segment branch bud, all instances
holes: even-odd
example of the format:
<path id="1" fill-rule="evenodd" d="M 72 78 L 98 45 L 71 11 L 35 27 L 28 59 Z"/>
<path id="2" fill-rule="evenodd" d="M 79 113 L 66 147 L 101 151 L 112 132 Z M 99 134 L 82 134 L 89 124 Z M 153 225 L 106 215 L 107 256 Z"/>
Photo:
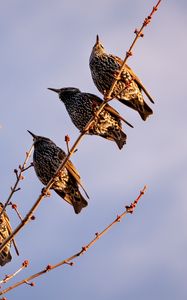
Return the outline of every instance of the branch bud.
<path id="1" fill-rule="evenodd" d="M 34 287 L 32 286 L 35 286 L 35 282 L 32 282 L 31 281 L 30 286 Z"/>
<path id="2" fill-rule="evenodd" d="M 16 209 L 15 210 L 17 209 L 17 205 L 14 203 L 12 204 L 10 205 L 12 205 L 12 209 Z"/>
<path id="3" fill-rule="evenodd" d="M 50 265 L 47 265 L 46 270 L 47 271 L 51 270 L 52 269 L 52 265 L 48 264 Z"/>
<path id="4" fill-rule="evenodd" d="M 65 137 L 65 141 L 66 143 L 70 142 L 70 138 L 69 135 L 66 135 Z"/>
<path id="5" fill-rule="evenodd" d="M 29 260 L 25 260 L 22 264 L 22 266 L 26 268 L 29 264 Z"/>

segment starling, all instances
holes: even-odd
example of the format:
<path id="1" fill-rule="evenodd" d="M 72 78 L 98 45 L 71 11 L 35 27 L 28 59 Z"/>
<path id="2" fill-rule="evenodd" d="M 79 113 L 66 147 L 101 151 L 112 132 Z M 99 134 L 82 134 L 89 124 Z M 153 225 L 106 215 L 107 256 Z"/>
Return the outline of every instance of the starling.
<path id="1" fill-rule="evenodd" d="M 36 135 L 29 131 L 28 132 L 33 136 L 34 146 L 33 163 L 36 174 L 40 181 L 45 185 L 49 182 L 66 156 L 65 152 L 60 148 L 52 141 L 48 138 Z M 54 184 L 52 185 L 52 189 L 61 197 L 67 202 L 72 205 L 76 214 L 80 213 L 83 207 L 86 207 L 88 203 L 81 194 L 79 190 L 79 185 L 84 189 L 82 186 L 80 176 L 75 167 L 69 159 L 65 166 L 55 180 Z"/>
<path id="2" fill-rule="evenodd" d="M 95 113 L 103 101 L 95 95 L 88 93 L 82 93 L 79 89 L 72 87 L 68 87 L 59 89 L 49 88 L 51 90 L 58 93 L 59 97 L 65 105 L 71 119 L 75 126 L 82 132 L 83 129 Z M 128 125 L 132 127 L 132 125 L 125 121 L 114 108 L 107 104 L 96 119 L 93 125 L 92 124 L 87 133 L 87 134 L 94 135 L 98 135 L 105 138 L 116 142 L 116 143 L 120 150 L 126 142 L 127 135 L 122 131 L 121 119 L 127 123 Z"/>
<path id="3" fill-rule="evenodd" d="M 144 100 L 142 93 L 142 90 L 153 104 L 154 102 L 152 98 L 147 91 L 143 85 L 140 80 L 128 65 L 125 65 L 124 69 L 121 74 L 120 78 L 116 84 L 112 93 L 112 97 L 117 99 L 124 104 L 135 110 L 140 114 L 141 118 L 145 121 L 149 115 L 153 113 L 152 109 L 150 108 Z M 96 86 L 100 92 L 104 95 L 110 88 L 115 79 L 117 74 L 120 69 L 123 62 L 120 58 L 114 55 L 106 53 L 104 47 L 100 42 L 97 34 L 96 42 L 92 50 L 89 61 L 89 64 L 93 81 Z"/>
<path id="4" fill-rule="evenodd" d="M 0 219 L 0 244 L 1 244 L 8 238 L 12 231 L 11 228 L 9 219 L 5 211 L 4 211 L 1 216 Z M 4 248 L 0 254 L 0 265 L 3 266 L 7 263 L 11 261 L 12 257 L 10 253 L 11 242 L 8 242 L 6 246 Z M 0 205 L 0 214 L 3 208 L 3 204 L 1 202 Z"/>

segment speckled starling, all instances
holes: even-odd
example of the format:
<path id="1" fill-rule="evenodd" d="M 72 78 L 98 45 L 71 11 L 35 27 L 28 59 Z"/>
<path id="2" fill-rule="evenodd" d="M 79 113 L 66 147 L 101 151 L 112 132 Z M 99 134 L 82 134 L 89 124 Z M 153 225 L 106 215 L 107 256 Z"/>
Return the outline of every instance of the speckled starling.
<path id="1" fill-rule="evenodd" d="M 38 136 L 29 131 L 28 131 L 33 137 L 34 144 L 33 163 L 36 174 L 40 180 L 45 186 L 49 182 L 66 156 L 65 152 L 60 148 L 52 141 L 48 138 L 42 136 Z M 82 187 L 80 176 L 75 167 L 69 159 L 65 166 L 55 180 L 54 184 L 52 185 L 52 189 L 61 197 L 67 202 L 72 205 L 76 214 L 80 213 L 83 207 L 86 207 L 88 203 L 81 194 L 79 190 L 79 185 Z"/>
<path id="2" fill-rule="evenodd" d="M 1 244 L 8 238 L 12 231 L 10 224 L 9 218 L 8 217 L 5 211 L 4 211 L 1 216 L 0 219 L 0 244 Z M 12 257 L 10 253 L 11 242 L 9 242 L 4 248 L 0 254 L 0 265 L 3 266 L 7 263 L 11 261 Z M 3 206 L 2 202 L 1 204 L 0 202 L 0 213 L 1 213 Z"/>
<path id="3" fill-rule="evenodd" d="M 112 97 L 117 99 L 124 104 L 135 110 L 140 114 L 141 118 L 145 121 L 149 115 L 153 113 L 152 109 L 150 108 L 144 100 L 142 93 L 142 91 L 144 92 L 152 103 L 154 103 L 152 98 L 147 91 L 143 85 L 140 80 L 128 65 L 126 65 L 122 73 L 120 78 L 114 88 L 112 95 Z M 95 84 L 99 91 L 104 95 L 110 88 L 123 62 L 120 58 L 111 54 L 107 54 L 97 35 L 96 42 L 92 50 L 89 61 L 90 68 L 92 77 Z"/>
<path id="4" fill-rule="evenodd" d="M 51 90 L 58 93 L 60 98 L 65 105 L 66 108 L 72 121 L 77 128 L 82 132 L 83 129 L 102 103 L 102 99 L 101 99 L 95 95 L 88 93 L 82 93 L 79 89 L 72 87 L 68 87 L 59 89 L 48 88 Z M 127 138 L 126 134 L 122 131 L 121 118 L 128 124 L 132 127 L 129 123 L 124 120 L 114 108 L 107 104 L 102 111 L 94 123 L 90 128 L 87 133 L 91 135 L 98 135 L 105 138 L 110 140 L 115 141 L 120 150 L 126 142 L 126 138 Z"/>

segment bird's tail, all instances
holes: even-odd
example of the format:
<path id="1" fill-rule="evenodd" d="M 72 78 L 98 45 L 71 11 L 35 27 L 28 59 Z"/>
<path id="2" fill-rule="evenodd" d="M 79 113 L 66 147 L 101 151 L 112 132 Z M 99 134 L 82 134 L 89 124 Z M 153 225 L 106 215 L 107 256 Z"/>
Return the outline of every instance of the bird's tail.
<path id="1" fill-rule="evenodd" d="M 76 189 L 70 190 L 72 191 L 68 193 L 62 192 L 64 191 L 55 190 L 57 194 L 61 197 L 67 202 L 72 205 L 76 214 L 80 213 L 82 209 L 88 205 L 88 203 L 82 195 L 78 189 L 77 187 Z"/>
<path id="2" fill-rule="evenodd" d="M 140 115 L 143 120 L 146 121 L 147 117 L 149 117 L 149 115 L 153 114 L 153 111 L 152 110 L 147 104 L 144 100 L 141 102 L 137 99 L 132 99 L 134 100 L 130 99 L 132 100 L 119 99 L 120 102 L 137 111 Z"/>
<path id="3" fill-rule="evenodd" d="M 3 266 L 7 263 L 11 261 L 12 257 L 10 253 L 10 243 L 8 243 L 4 248 L 0 254 L 0 266 Z"/>
<path id="4" fill-rule="evenodd" d="M 123 148 L 124 144 L 126 144 L 127 135 L 121 130 L 118 132 L 118 136 L 114 139 L 117 145 L 120 150 Z"/>
<path id="5" fill-rule="evenodd" d="M 0 219 L 0 245 L 8 238 L 11 233 L 11 228 L 9 219 L 5 211 L 4 211 L 1 216 Z M 11 261 L 12 257 L 10 253 L 11 242 L 8 242 L 1 252 L 0 253 L 0 266 L 4 266 L 7 263 Z M 0 201 L 0 212 L 1 214 L 3 207 L 3 205 Z"/>
<path id="6" fill-rule="evenodd" d="M 138 110 L 139 113 L 141 117 L 145 122 L 147 118 L 152 114 L 153 114 L 153 113 L 152 109 L 148 106 L 146 102 L 144 100 L 144 105 L 143 105 L 141 110 Z"/>
<path id="7" fill-rule="evenodd" d="M 115 141 L 117 145 L 120 150 L 123 148 L 124 144 L 126 144 L 127 135 L 123 132 L 121 128 L 112 127 L 110 132 L 110 129 L 107 134 L 107 136 L 102 136 L 110 140 Z"/>

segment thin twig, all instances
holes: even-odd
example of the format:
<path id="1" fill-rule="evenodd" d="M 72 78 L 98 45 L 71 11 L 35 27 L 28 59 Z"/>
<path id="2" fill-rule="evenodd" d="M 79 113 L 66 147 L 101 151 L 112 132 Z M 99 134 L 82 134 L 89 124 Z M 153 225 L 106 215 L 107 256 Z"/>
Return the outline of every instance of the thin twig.
<path id="1" fill-rule="evenodd" d="M 69 135 L 66 135 L 65 138 L 65 140 L 67 148 L 67 152 L 69 155 L 70 150 L 69 145 L 70 139 Z"/>
<path id="2" fill-rule="evenodd" d="M 124 211 L 114 219 L 114 221 L 109 224 L 104 230 L 99 233 L 95 233 L 95 237 L 86 245 L 82 247 L 80 251 L 71 256 L 66 259 L 65 259 L 54 265 L 47 265 L 47 267 L 40 271 L 16 283 L 6 289 L 2 290 L 0 293 L 0 295 L 3 295 L 13 289 L 14 289 L 23 284 L 26 283 L 32 286 L 34 286 L 34 282 L 28 283 L 32 280 L 42 275 L 63 265 L 67 264 L 71 266 L 73 266 L 73 261 L 74 259 L 79 257 L 82 255 L 90 248 L 115 224 L 116 224 L 121 221 L 121 219 L 130 213 L 131 214 L 133 213 L 140 199 L 144 194 L 147 188 L 148 187 L 144 186 L 143 190 L 141 190 L 138 196 L 130 206 L 126 206 L 126 207 L 125 211 Z"/>
<path id="3" fill-rule="evenodd" d="M 161 2 L 161 0 L 159 0 L 156 5 L 157 6 L 154 6 L 151 12 L 147 18 L 145 18 L 143 23 L 140 29 L 138 31 L 136 28 L 135 32 L 136 36 L 133 41 L 127 52 L 120 69 L 111 86 L 109 91 L 105 94 L 104 99 L 112 100 L 112 93 L 117 82 L 120 78 L 121 74 L 123 71 L 125 67 L 125 65 L 129 57 L 133 55 L 132 52 L 132 50 L 135 45 L 137 41 L 140 37 L 143 37 L 143 31 L 146 26 L 150 23 L 153 15 L 158 9 L 159 6 Z"/>
<path id="4" fill-rule="evenodd" d="M 30 168 L 33 167 L 33 162 L 31 162 L 30 165 L 22 170 L 24 172 Z"/>
<path id="5" fill-rule="evenodd" d="M 1 216 L 5 210 L 8 204 L 9 204 L 12 197 L 14 193 L 20 190 L 21 189 L 17 187 L 19 182 L 19 181 L 23 179 L 23 175 L 22 175 L 24 171 L 28 169 L 30 166 L 26 168 L 26 165 L 31 155 L 33 148 L 33 144 L 27 153 L 26 151 L 26 156 L 24 161 L 21 167 L 21 164 L 19 167 L 19 173 L 17 169 L 14 169 L 14 173 L 16 174 L 16 181 L 13 187 L 11 187 L 11 191 L 9 196 L 3 207 L 1 212 L 0 213 L 0 218 Z"/>
<path id="6" fill-rule="evenodd" d="M 5 275 L 5 278 L 4 279 L 0 281 L 0 284 L 4 284 L 6 283 L 13 278 L 24 269 L 29 265 L 29 261 L 27 260 L 25 260 L 22 264 L 22 266 L 16 271 L 12 274 L 10 275 Z"/>
<path id="7" fill-rule="evenodd" d="M 49 190 L 52 186 L 55 180 L 59 173 L 65 166 L 65 165 L 70 157 L 72 156 L 81 140 L 99 115 L 107 103 L 111 100 L 111 96 L 114 88 L 119 76 L 122 72 L 126 62 L 136 42 L 141 35 L 145 26 L 150 22 L 153 14 L 157 9 L 161 1 L 162 0 L 159 0 L 155 7 L 153 7 L 153 9 L 150 15 L 145 19 L 141 28 L 139 31 L 139 34 L 136 34 L 136 38 L 133 41 L 131 46 L 127 52 L 124 60 L 118 75 L 115 79 L 110 89 L 107 93 L 104 98 L 104 100 L 98 109 L 87 124 L 86 125 L 69 151 L 68 155 L 64 159 L 54 175 L 45 187 L 43 188 L 41 193 L 34 204 L 25 217 L 22 221 L 12 233 L 0 246 L 0 253 L 6 244 L 14 238 L 24 226 L 28 223 L 31 218 L 33 214 L 40 204 L 43 198 L 47 195 Z"/>
<path id="8" fill-rule="evenodd" d="M 9 204 L 11 205 L 12 209 L 14 209 L 17 215 L 21 222 L 23 219 L 17 207 L 17 204 L 10 202 Z"/>

